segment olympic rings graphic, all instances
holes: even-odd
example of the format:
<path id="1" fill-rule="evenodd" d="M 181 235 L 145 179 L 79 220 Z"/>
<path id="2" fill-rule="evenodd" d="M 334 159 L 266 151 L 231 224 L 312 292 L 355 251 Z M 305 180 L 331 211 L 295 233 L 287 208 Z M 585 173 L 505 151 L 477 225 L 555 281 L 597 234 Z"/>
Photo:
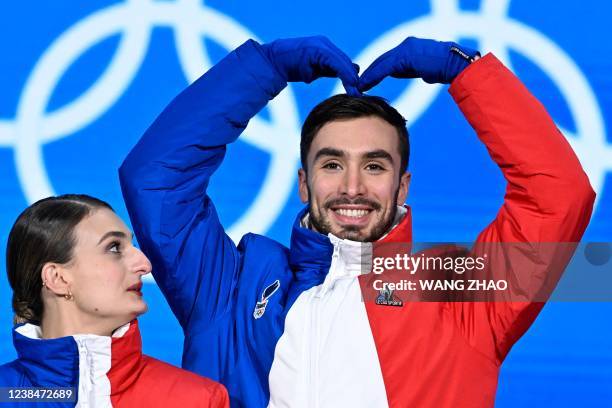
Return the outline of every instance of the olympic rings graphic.
<path id="1" fill-rule="evenodd" d="M 233 49 L 248 39 L 257 37 L 228 17 L 202 5 L 198 0 L 180 0 L 173 3 L 147 0 L 129 0 L 100 11 L 80 21 L 53 42 L 36 64 L 25 86 L 18 104 L 16 119 L 12 121 L 0 121 L 0 146 L 12 146 L 15 150 L 18 177 L 29 203 L 55 193 L 47 176 L 42 151 L 42 144 L 68 136 L 100 117 L 119 99 L 132 81 L 145 56 L 149 44 L 151 31 L 154 26 L 171 26 L 174 30 L 180 61 L 187 79 L 192 82 L 212 66 L 201 46 L 200 37 L 203 33 L 228 49 Z M 248 232 L 267 230 L 284 206 L 292 190 L 299 159 L 299 119 L 295 99 L 290 88 L 269 104 L 271 121 L 265 121 L 257 117 L 253 118 L 241 139 L 269 153 L 271 157 L 263 185 L 254 201 L 227 233 L 237 239 Z M 45 109 L 56 86 L 64 73 L 78 57 L 94 45 L 115 33 L 123 33 L 118 48 L 109 65 L 98 80 L 84 93 L 71 103 L 46 116 Z"/>
<path id="2" fill-rule="evenodd" d="M 40 57 L 25 84 L 19 99 L 14 120 L 0 120 L 0 146 L 14 148 L 18 177 L 27 200 L 31 202 L 55 193 L 45 167 L 42 146 L 75 133 L 100 117 L 112 107 L 130 85 L 142 64 L 150 43 L 152 28 L 163 26 L 172 28 L 181 67 L 187 80 L 193 82 L 212 65 L 201 39 L 207 37 L 229 50 L 255 35 L 230 17 L 208 7 L 199 0 L 156 1 L 152 0 L 125 0 L 98 11 L 79 21 L 58 37 Z M 384 33 L 363 50 L 355 61 L 365 67 L 380 54 L 396 45 L 409 35 L 446 39 L 475 38 L 481 49 L 493 52 L 511 69 L 510 49 L 520 53 L 532 61 L 550 77 L 566 100 L 577 127 L 574 133 L 561 129 L 579 156 L 595 190 L 601 193 L 606 173 L 612 169 L 612 147 L 607 144 L 603 117 L 595 96 L 584 75 L 566 52 L 540 32 L 508 16 L 509 0 L 483 0 L 479 11 L 461 11 L 458 0 L 431 0 L 431 13 L 399 25 Z M 252 119 L 241 139 L 270 155 L 271 160 L 265 175 L 265 180 L 255 199 L 228 231 L 234 240 L 249 232 L 264 233 L 270 227 L 284 207 L 291 194 L 299 161 L 298 145 L 300 122 L 296 101 L 290 86 L 269 104 L 270 120 L 265 120 L 258 115 Z M 96 44 L 117 33 L 121 34 L 119 45 L 107 67 L 93 85 L 75 99 L 53 112 L 46 112 L 47 105 L 62 76 L 80 56 Z M 444 87 L 413 81 L 392 103 L 406 116 L 410 127 L 426 110 Z M 338 83 L 334 93 L 343 91 Z"/>

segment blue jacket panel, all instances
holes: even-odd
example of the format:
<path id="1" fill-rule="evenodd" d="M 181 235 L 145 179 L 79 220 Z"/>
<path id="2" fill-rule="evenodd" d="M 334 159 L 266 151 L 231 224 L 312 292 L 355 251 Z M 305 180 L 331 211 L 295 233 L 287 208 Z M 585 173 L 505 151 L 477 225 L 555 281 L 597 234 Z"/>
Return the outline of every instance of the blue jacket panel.
<path id="1" fill-rule="evenodd" d="M 1 407 L 72 407 L 76 405 L 79 382 L 79 361 L 77 343 L 70 337 L 66 337 L 42 341 L 28 338 L 13 330 L 13 342 L 18 355 L 17 359 L 9 363 L 0 365 L 0 387 L 9 387 L 13 388 L 26 387 L 35 387 L 39 388 L 52 387 L 59 387 L 72 388 L 75 394 L 74 402 L 25 402 L 17 400 L 13 403 L 0 403 Z"/>

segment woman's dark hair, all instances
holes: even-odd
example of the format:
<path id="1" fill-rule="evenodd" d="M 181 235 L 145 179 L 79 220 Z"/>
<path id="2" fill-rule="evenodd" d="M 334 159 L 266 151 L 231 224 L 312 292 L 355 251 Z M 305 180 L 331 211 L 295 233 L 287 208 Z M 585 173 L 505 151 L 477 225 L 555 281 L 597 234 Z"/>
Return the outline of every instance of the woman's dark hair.
<path id="1" fill-rule="evenodd" d="M 29 322 L 38 323 L 42 320 L 43 308 L 41 295 L 42 285 L 41 272 L 44 265 L 49 262 L 65 264 L 72 260 L 75 243 L 74 229 L 80 221 L 97 209 L 102 208 L 113 210 L 108 203 L 87 195 L 71 194 L 54 197 L 49 197 L 38 201 L 27 208 L 19 215 L 9 234 L 6 255 L 6 262 L 8 279 L 13 292 L 12 305 L 15 316 L 15 323 Z"/>
<path id="2" fill-rule="evenodd" d="M 397 130 L 399 151 L 401 158 L 401 171 L 407 170 L 410 151 L 409 136 L 406 126 L 406 121 L 403 116 L 384 99 L 377 96 L 366 95 L 355 97 L 344 94 L 339 94 L 326 99 L 313 108 L 307 117 L 302 127 L 301 135 L 300 150 L 302 168 L 307 171 L 307 157 L 312 143 L 316 135 L 325 124 L 333 121 L 373 116 L 383 119 Z"/>

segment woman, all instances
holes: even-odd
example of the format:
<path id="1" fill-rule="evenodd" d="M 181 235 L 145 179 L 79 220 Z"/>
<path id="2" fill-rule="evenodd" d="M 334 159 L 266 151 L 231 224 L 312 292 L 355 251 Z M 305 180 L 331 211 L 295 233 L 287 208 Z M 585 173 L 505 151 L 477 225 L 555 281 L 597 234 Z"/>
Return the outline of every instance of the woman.
<path id="1" fill-rule="evenodd" d="M 33 395 L 17 391 L 19 387 L 72 387 L 71 397 L 67 398 L 68 391 L 54 396 L 63 396 L 67 406 L 164 407 L 228 406 L 228 396 L 222 385 L 144 355 L 141 351 L 141 339 L 135 318 L 148 309 L 142 297 L 142 277 L 151 272 L 151 264 L 144 254 L 132 245 L 132 235 L 106 202 L 84 195 L 65 195 L 41 200 L 26 209 L 18 218 L 9 235 L 7 250 L 7 273 L 13 292 L 13 306 L 16 323 L 24 323 L 14 328 L 13 337 L 18 359 L 0 367 L 0 387 L 11 387 L 9 399 L 17 403 L 32 401 Z"/>

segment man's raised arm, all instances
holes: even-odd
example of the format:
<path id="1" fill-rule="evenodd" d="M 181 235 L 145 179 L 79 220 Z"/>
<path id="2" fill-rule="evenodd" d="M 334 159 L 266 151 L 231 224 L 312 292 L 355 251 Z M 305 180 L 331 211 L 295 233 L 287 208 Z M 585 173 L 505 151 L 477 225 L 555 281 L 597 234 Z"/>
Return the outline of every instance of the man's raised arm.
<path id="1" fill-rule="evenodd" d="M 579 242 L 591 216 L 595 195 L 577 157 L 544 108 L 519 80 L 491 54 L 479 59 L 475 51 L 452 43 L 421 39 L 411 37 L 373 62 L 361 77 L 359 89 L 367 90 L 387 76 L 402 78 L 420 78 L 430 83 L 451 83 L 450 93 L 504 175 L 507 185 L 504 202 L 494 221 L 479 234 L 474 251 L 480 254 L 490 252 L 486 274 L 477 278 L 506 277 L 513 290 L 498 296 L 492 296 L 493 302 L 457 302 L 449 304 L 447 310 L 470 344 L 497 364 L 501 363 L 512 346 L 534 321 L 572 254 L 572 243 Z"/>
<path id="2" fill-rule="evenodd" d="M 449 91 L 503 173 L 507 183 L 504 201 L 495 219 L 478 236 L 476 246 L 478 252 L 489 253 L 489 277 L 506 278 L 514 288 L 505 296 L 506 302 L 470 303 L 463 304 L 457 321 L 464 326 L 467 315 L 481 315 L 482 319 L 475 319 L 471 322 L 487 322 L 486 326 L 473 325 L 469 330 L 472 343 L 482 350 L 487 350 L 497 363 L 501 363 L 513 345 L 534 321 L 548 296 L 552 291 L 571 257 L 576 243 L 580 241 L 591 217 L 595 195 L 577 157 L 544 108 L 519 80 L 490 53 L 464 71 L 453 83 Z"/>
<path id="3" fill-rule="evenodd" d="M 235 141 L 247 125 L 249 120 L 286 86 L 287 81 L 310 82 L 320 77 L 340 77 L 348 92 L 356 93 L 358 68 L 324 36 L 297 39 L 279 40 L 262 46 L 251 39 L 232 52 L 174 99 L 150 127 L 125 160 L 119 171 L 122 190 L 138 241 L 153 263 L 153 274 L 183 328 L 187 329 L 194 312 L 198 322 L 211 322 L 231 309 L 241 254 L 221 226 L 214 207 L 206 192 L 210 178 L 223 160 L 226 144 Z"/>

